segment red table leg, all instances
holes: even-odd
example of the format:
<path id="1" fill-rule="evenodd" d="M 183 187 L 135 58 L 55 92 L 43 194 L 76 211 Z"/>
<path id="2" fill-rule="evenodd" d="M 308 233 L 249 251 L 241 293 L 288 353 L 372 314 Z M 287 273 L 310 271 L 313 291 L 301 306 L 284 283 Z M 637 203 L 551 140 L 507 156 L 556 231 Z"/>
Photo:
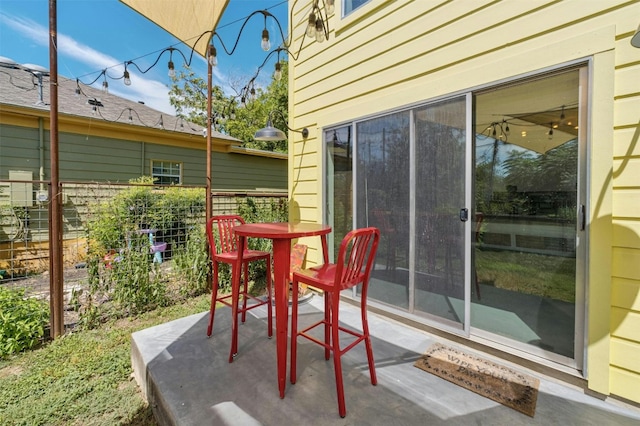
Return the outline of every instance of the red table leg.
<path id="1" fill-rule="evenodd" d="M 229 363 L 233 362 L 233 358 L 237 355 L 238 349 L 238 309 L 239 295 L 240 281 L 242 273 L 242 256 L 246 243 L 246 238 L 240 236 L 238 244 L 238 258 L 236 262 L 232 267 L 232 323 L 231 328 L 232 340 L 229 358 Z"/>
<path id="2" fill-rule="evenodd" d="M 290 264 L 290 257 L 291 243 L 289 239 L 273 239 L 274 269 L 274 279 L 276 323 L 277 366 L 278 384 L 281 399 L 284 398 L 286 378 L 287 350 L 288 308 L 288 293 L 287 289 Z"/>

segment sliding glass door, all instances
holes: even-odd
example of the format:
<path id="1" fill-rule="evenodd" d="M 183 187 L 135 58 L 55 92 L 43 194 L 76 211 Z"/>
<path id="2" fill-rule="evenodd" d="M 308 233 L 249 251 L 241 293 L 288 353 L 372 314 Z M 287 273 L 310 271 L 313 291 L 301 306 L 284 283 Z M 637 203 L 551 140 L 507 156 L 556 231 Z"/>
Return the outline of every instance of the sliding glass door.
<path id="1" fill-rule="evenodd" d="M 525 79 L 365 119 L 325 131 L 327 181 L 325 187 L 327 222 L 334 227 L 335 245 L 352 228 L 375 225 L 381 232 L 381 240 L 370 288 L 370 298 L 384 308 L 467 337 L 472 336 L 568 365 L 581 365 L 585 288 L 583 274 L 585 231 L 585 143 L 587 68 L 575 67 Z"/>

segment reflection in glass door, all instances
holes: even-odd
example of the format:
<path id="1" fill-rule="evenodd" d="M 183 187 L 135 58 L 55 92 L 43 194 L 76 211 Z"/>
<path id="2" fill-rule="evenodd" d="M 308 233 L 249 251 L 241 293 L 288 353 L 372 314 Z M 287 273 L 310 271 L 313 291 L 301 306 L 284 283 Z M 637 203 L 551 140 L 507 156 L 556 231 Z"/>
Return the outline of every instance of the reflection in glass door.
<path id="1" fill-rule="evenodd" d="M 456 99 L 429 105 L 415 110 L 414 116 L 415 140 L 415 257 L 414 280 L 415 294 L 414 311 L 434 316 L 440 321 L 444 321 L 457 328 L 463 328 L 465 321 L 465 222 L 468 218 L 465 200 L 466 116 L 466 98 L 462 97 Z"/>
<path id="2" fill-rule="evenodd" d="M 580 86 L 581 70 L 576 69 L 477 94 L 475 98 L 475 233 L 475 277 L 471 324 L 477 334 L 486 333 L 490 339 L 549 358 L 557 356 L 573 359 L 576 355 L 577 216 L 583 212 L 578 180 L 579 150 Z"/>
<path id="3" fill-rule="evenodd" d="M 465 267 L 465 223 L 467 212 L 465 200 L 466 192 L 466 135 L 467 109 L 465 96 L 437 103 L 360 122 L 356 124 L 356 226 L 377 226 L 381 232 L 381 241 L 377 258 L 378 267 L 373 271 L 369 296 L 376 301 L 445 323 L 460 331 L 465 325 Z"/>

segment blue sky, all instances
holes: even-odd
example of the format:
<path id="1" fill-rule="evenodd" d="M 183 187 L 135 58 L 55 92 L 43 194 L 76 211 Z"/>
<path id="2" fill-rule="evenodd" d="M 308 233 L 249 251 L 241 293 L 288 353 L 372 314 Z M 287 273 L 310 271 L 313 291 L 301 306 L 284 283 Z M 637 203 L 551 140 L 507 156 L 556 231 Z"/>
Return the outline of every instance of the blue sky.
<path id="1" fill-rule="evenodd" d="M 92 82 L 105 68 L 109 76 L 122 77 L 124 62 L 133 60 L 144 70 L 153 64 L 162 50 L 172 46 L 180 49 L 189 58 L 190 49 L 165 31 L 117 0 L 57 0 L 58 70 L 59 75 L 86 83 Z M 49 0 L 0 0 L 0 55 L 21 64 L 34 64 L 49 68 Z M 218 65 L 214 70 L 213 83 L 222 87 L 228 93 L 233 93 L 233 88 L 243 88 L 269 54 L 260 48 L 261 34 L 265 22 L 260 13 L 250 19 L 241 34 L 238 47 L 232 56 L 226 55 L 217 41 Z M 144 74 L 130 66 L 131 86 L 125 86 L 122 80 L 108 80 L 109 92 L 135 101 L 144 101 L 148 106 L 170 114 L 176 113 L 169 104 L 167 92 L 170 81 L 167 73 L 168 53 L 164 53 L 158 64 Z M 286 37 L 288 24 L 287 0 L 230 0 L 216 31 L 230 50 L 245 19 L 255 10 L 267 10 L 277 17 Z M 274 54 L 260 73 L 257 86 L 267 86 L 273 70 L 275 61 Z M 273 50 L 281 41 L 280 32 L 274 20 L 268 19 L 267 24 Z M 191 65 L 195 73 L 206 79 L 206 61 L 195 53 Z M 183 65 L 182 57 L 174 52 L 173 61 L 177 70 Z M 101 86 L 103 77 L 95 85 Z"/>

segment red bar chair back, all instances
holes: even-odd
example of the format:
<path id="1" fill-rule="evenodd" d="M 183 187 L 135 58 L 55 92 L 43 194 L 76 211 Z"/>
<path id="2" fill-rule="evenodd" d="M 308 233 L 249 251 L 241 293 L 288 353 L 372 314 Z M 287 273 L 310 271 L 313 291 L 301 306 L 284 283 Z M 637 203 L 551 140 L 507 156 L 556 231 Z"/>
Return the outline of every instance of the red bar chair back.
<path id="1" fill-rule="evenodd" d="M 380 231 L 374 227 L 352 230 L 344 238 L 340 247 L 336 264 L 329 263 L 293 273 L 293 288 L 302 283 L 324 291 L 324 318 L 299 332 L 297 327 L 298 295 L 294 292 L 292 302 L 291 367 L 290 376 L 291 384 L 296 382 L 297 337 L 303 337 L 325 347 L 325 359 L 329 360 L 331 351 L 333 355 L 339 413 L 341 417 L 345 417 L 346 413 L 342 372 L 341 356 L 364 340 L 372 385 L 377 385 L 377 380 L 367 318 L 367 296 L 369 280 L 380 239 Z M 361 309 L 362 333 L 339 325 L 339 311 L 340 291 L 361 285 Z M 346 347 L 340 348 L 340 333 L 346 333 L 355 338 Z M 324 326 L 324 341 L 313 336 L 310 331 L 321 325 Z"/>
<path id="2" fill-rule="evenodd" d="M 237 312 L 242 314 L 242 322 L 246 321 L 246 312 L 263 305 L 267 305 L 268 327 L 268 336 L 272 337 L 272 291 L 271 268 L 271 256 L 269 252 L 245 249 L 242 255 L 242 265 L 238 266 L 238 240 L 233 231 L 234 227 L 245 223 L 242 217 L 237 215 L 219 215 L 211 218 L 206 225 L 206 230 L 209 246 L 210 255 L 213 268 L 213 278 L 210 313 L 207 336 L 211 336 L 213 330 L 215 309 L 217 301 L 232 308 L 233 294 L 223 295 L 218 294 L 219 290 L 219 263 L 225 263 L 231 265 L 231 274 L 242 273 L 242 277 L 237 298 L 241 304 Z M 260 299 L 248 293 L 249 273 L 249 262 L 266 261 L 267 296 L 266 300 Z M 253 302 L 248 305 L 248 301 Z"/>

